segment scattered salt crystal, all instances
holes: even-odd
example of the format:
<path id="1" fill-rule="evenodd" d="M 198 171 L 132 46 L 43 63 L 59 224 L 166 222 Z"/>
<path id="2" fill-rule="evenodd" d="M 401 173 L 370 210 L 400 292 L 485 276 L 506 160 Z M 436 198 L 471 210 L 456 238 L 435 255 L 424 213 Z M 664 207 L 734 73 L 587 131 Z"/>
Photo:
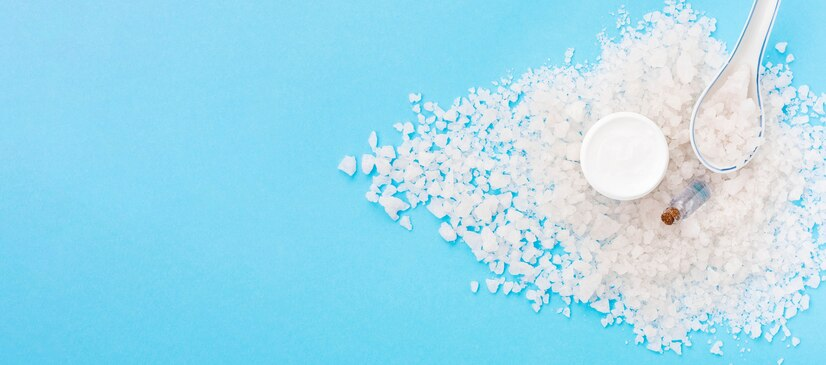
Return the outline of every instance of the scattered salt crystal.
<path id="1" fill-rule="evenodd" d="M 400 219 L 399 218 L 398 212 L 408 209 L 411 206 L 402 200 L 396 197 L 392 196 L 382 196 L 378 198 L 378 203 L 384 207 L 387 214 L 394 220 Z"/>
<path id="2" fill-rule="evenodd" d="M 377 141 L 378 141 L 376 132 L 374 131 L 372 131 L 369 136 L 368 139 L 368 144 L 371 149 L 371 150 L 375 150 L 377 146 Z"/>
<path id="3" fill-rule="evenodd" d="M 497 279 L 486 279 L 486 284 L 487 288 L 490 293 L 496 293 L 498 290 L 500 285 L 500 281 Z"/>
<path id="4" fill-rule="evenodd" d="M 677 58 L 676 65 L 676 73 L 679 79 L 683 84 L 687 84 L 694 80 L 694 79 L 697 74 L 697 70 L 694 65 L 691 59 L 689 54 L 683 53 Z"/>
<path id="5" fill-rule="evenodd" d="M 800 339 L 796 337 L 792 337 L 791 342 L 792 346 L 796 347 L 797 346 L 801 343 Z"/>
<path id="6" fill-rule="evenodd" d="M 786 42 L 780 42 L 775 45 L 776 50 L 781 53 L 785 53 L 788 43 Z"/>
<path id="7" fill-rule="evenodd" d="M 510 281 L 506 281 L 502 286 L 502 290 L 504 295 L 507 295 L 512 291 L 514 283 Z"/>
<path id="8" fill-rule="evenodd" d="M 399 220 L 399 224 L 403 227 L 409 231 L 413 229 L 412 224 L 409 216 L 402 216 Z"/>
<path id="9" fill-rule="evenodd" d="M 420 101 L 421 99 L 421 94 L 419 93 L 410 93 L 408 96 L 409 102 L 412 103 L 416 103 Z"/>
<path id="10" fill-rule="evenodd" d="M 570 64 L 571 62 L 575 51 L 574 48 L 568 48 L 565 52 L 564 56 L 565 58 L 564 60 L 565 64 Z"/>
<path id="11" fill-rule="evenodd" d="M 390 159 L 394 159 L 396 156 L 395 149 L 391 146 L 383 146 L 378 148 L 376 154 L 378 157 L 382 157 Z"/>
<path id="12" fill-rule="evenodd" d="M 819 275 L 813 275 L 807 280 L 806 285 L 812 288 L 816 288 L 820 285 L 821 281 L 821 279 Z"/>
<path id="13" fill-rule="evenodd" d="M 338 169 L 343 172 L 350 176 L 353 176 L 356 170 L 356 160 L 354 156 L 347 155 L 341 160 L 338 166 Z"/>
<path id="14" fill-rule="evenodd" d="M 475 293 L 478 291 L 479 287 L 479 282 L 475 280 L 470 282 L 470 288 L 471 292 Z"/>
<path id="15" fill-rule="evenodd" d="M 777 365 L 782 365 L 784 362 L 784 358 L 779 358 L 777 361 Z"/>
<path id="16" fill-rule="evenodd" d="M 723 346 L 723 342 L 719 340 L 714 343 L 710 349 L 710 353 L 720 356 L 722 356 L 723 352 L 721 348 Z"/>
<path id="17" fill-rule="evenodd" d="M 603 299 L 599 299 L 601 300 L 598 300 L 592 304 L 591 303 L 591 307 L 602 313 L 607 313 L 610 311 L 609 304 L 608 300 Z"/>
<path id="18" fill-rule="evenodd" d="M 438 231 L 442 238 L 449 242 L 452 242 L 456 240 L 457 236 L 457 235 L 453 228 L 448 224 L 443 222 L 440 226 Z"/>
<path id="19" fill-rule="evenodd" d="M 795 59 L 795 58 L 793 54 L 789 54 L 786 58 L 786 63 L 790 63 L 794 61 Z"/>
<path id="20" fill-rule="evenodd" d="M 375 156 L 371 154 L 363 154 L 361 160 L 361 171 L 365 174 L 370 174 L 372 171 L 375 165 Z"/>

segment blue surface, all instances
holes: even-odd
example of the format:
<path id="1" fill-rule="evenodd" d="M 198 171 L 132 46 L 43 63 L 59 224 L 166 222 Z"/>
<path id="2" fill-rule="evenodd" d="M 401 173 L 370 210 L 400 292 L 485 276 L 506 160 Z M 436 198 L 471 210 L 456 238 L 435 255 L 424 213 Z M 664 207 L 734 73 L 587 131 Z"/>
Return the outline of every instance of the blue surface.
<path id="1" fill-rule="evenodd" d="M 745 356 L 727 339 L 724 359 L 708 355 L 707 336 L 694 336 L 696 345 L 683 356 L 653 354 L 642 347 L 624 344 L 634 339 L 628 327 L 601 328 L 597 314 L 575 306 L 571 320 L 547 311 L 535 315 L 524 298 L 469 293 L 467 281 L 486 278 L 488 270 L 463 247 L 445 244 L 436 233 L 437 221 L 421 210 L 412 214 L 416 230 L 409 234 L 362 198 L 368 183 L 364 176 L 350 180 L 334 168 L 343 154 L 366 152 L 366 137 L 373 128 L 390 141 L 398 140 L 390 124 L 411 117 L 405 97 L 409 91 L 423 91 L 426 97 L 446 104 L 473 86 L 485 85 L 512 70 L 516 74 L 545 62 L 560 63 L 566 47 L 576 47 L 578 61 L 597 55 L 595 33 L 613 26 L 612 12 L 626 1 L 557 1 L 502 2 L 382 1 L 177 3 L 157 1 L 125 2 L 0 2 L 0 316 L 0 363 L 609 363 L 620 364 L 773 363 L 781 356 L 790 364 L 823 362 L 826 290 L 813 291 L 812 307 L 790 323 L 803 342 L 792 351 L 783 343 L 753 343 Z M 785 0 L 772 38 L 790 41 L 797 78 L 819 92 L 826 90 L 823 70 L 826 2 Z M 694 5 L 719 19 L 719 36 L 731 44 L 738 33 L 751 1 L 696 1 Z M 633 17 L 661 7 L 660 1 L 645 0 L 628 7 Z"/>

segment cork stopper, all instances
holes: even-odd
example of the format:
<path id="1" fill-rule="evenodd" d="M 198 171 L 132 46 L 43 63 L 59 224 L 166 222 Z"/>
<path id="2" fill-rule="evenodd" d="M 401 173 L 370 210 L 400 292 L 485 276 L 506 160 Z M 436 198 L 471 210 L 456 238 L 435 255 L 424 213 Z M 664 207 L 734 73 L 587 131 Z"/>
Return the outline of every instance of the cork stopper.
<path id="1" fill-rule="evenodd" d="M 671 225 L 676 221 L 680 219 L 681 215 L 680 211 L 677 209 L 672 207 L 668 207 L 663 213 L 662 212 L 661 219 L 665 225 Z"/>

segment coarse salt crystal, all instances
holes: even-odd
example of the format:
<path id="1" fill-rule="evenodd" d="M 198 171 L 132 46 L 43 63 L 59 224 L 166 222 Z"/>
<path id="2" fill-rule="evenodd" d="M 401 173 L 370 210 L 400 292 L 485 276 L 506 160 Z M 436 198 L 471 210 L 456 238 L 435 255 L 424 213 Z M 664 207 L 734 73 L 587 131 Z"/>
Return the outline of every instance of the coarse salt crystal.
<path id="1" fill-rule="evenodd" d="M 402 216 L 399 220 L 399 224 L 403 227 L 409 231 L 412 230 L 412 223 L 409 216 Z"/>
<path id="2" fill-rule="evenodd" d="M 496 293 L 498 290 L 500 285 L 500 281 L 497 279 L 486 279 L 486 284 L 487 288 L 490 293 Z"/>
<path id="3" fill-rule="evenodd" d="M 470 282 L 470 288 L 471 292 L 476 293 L 478 293 L 477 292 L 479 288 L 479 282 L 475 280 Z"/>
<path id="4" fill-rule="evenodd" d="M 338 166 L 339 170 L 350 176 L 353 176 L 356 170 L 356 160 L 354 156 L 347 155 L 341 160 Z"/>
<path id="5" fill-rule="evenodd" d="M 375 156 L 371 154 L 363 154 L 361 160 L 361 171 L 365 174 L 370 174 L 372 171 L 375 165 Z"/>
<path id="6" fill-rule="evenodd" d="M 457 235 L 453 228 L 448 224 L 443 222 L 440 226 L 438 231 L 442 238 L 449 242 L 452 242 L 456 240 L 457 236 Z"/>
<path id="7" fill-rule="evenodd" d="M 371 150 L 375 150 L 377 147 L 377 141 L 378 143 L 377 135 L 375 131 L 372 131 L 369 136 L 368 139 L 368 145 L 370 146 Z"/>
<path id="8" fill-rule="evenodd" d="M 718 340 L 714 343 L 710 349 L 710 353 L 720 356 L 722 356 L 723 352 L 721 348 L 723 344 L 723 342 Z"/>

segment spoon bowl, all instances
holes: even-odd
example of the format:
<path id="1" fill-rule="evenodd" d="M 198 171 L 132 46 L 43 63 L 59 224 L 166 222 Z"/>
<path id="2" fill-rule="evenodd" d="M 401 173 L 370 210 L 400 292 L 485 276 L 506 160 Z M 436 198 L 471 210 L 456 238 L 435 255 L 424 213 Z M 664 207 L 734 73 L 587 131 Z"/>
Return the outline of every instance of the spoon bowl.
<path id="1" fill-rule="evenodd" d="M 778 11 L 781 0 L 755 0 L 744 28 L 733 52 L 714 79 L 701 94 L 694 107 L 690 122 L 690 139 L 693 150 L 702 164 L 710 170 L 717 173 L 728 173 L 736 171 L 749 163 L 760 146 L 754 148 L 735 163 L 721 165 L 710 160 L 701 150 L 695 137 L 697 117 L 707 101 L 713 97 L 734 73 L 746 69 L 749 74 L 749 81 L 747 95 L 756 101 L 760 116 L 753 122 L 759 125 L 757 138 L 763 139 L 765 129 L 765 121 L 761 96 L 759 78 L 761 62 L 766 48 L 771 30 Z"/>

